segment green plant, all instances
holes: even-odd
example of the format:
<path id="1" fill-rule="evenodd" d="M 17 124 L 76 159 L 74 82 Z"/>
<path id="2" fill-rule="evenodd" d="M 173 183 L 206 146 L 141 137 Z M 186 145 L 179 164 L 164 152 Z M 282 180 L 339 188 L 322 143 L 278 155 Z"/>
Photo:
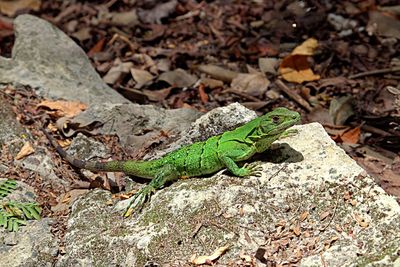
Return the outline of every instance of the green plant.
<path id="1" fill-rule="evenodd" d="M 26 225 L 26 220 L 39 220 L 40 218 L 41 209 L 37 203 L 33 202 L 24 203 L 15 201 L 1 201 L 0 204 L 0 227 L 4 227 L 9 231 L 17 231 L 21 225 Z M 18 187 L 16 181 L 8 179 L 0 183 L 0 200 L 4 198 L 14 190 Z"/>

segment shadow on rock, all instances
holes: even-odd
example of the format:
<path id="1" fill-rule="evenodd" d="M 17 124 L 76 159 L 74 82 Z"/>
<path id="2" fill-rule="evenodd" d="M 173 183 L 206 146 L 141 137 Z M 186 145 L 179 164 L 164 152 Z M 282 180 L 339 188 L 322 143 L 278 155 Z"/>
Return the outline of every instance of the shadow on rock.
<path id="1" fill-rule="evenodd" d="M 299 152 L 291 147 L 286 143 L 280 143 L 276 144 L 273 144 L 268 150 L 263 153 L 259 154 L 257 154 L 253 157 L 253 161 L 258 160 L 263 162 L 280 163 L 285 162 L 290 163 L 294 163 L 303 161 L 304 159 L 303 155 Z"/>

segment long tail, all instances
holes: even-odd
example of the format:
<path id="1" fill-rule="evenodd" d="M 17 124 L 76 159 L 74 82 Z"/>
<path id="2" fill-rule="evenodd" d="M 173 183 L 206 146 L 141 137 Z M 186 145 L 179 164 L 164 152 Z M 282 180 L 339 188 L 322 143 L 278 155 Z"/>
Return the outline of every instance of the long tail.
<path id="1" fill-rule="evenodd" d="M 103 171 L 117 172 L 119 171 L 124 172 L 123 166 L 125 162 L 121 161 L 111 161 L 107 162 L 91 161 L 87 161 L 78 159 L 67 153 L 57 142 L 43 127 L 41 129 L 48 139 L 59 155 L 65 160 L 75 167 L 82 169 L 86 169 L 94 172 Z"/>

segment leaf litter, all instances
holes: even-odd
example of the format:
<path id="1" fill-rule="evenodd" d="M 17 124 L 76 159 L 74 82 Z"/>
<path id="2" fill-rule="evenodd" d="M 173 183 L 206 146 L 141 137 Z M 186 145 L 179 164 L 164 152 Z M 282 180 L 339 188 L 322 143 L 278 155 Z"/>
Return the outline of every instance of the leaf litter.
<path id="1" fill-rule="evenodd" d="M 400 173 L 399 163 L 400 137 L 399 50 L 399 21 L 395 6 L 388 0 L 385 5 L 366 1 L 352 2 L 345 1 L 327 5 L 323 0 L 312 6 L 308 3 L 293 2 L 285 6 L 282 1 L 255 1 L 250 5 L 245 1 L 236 1 L 227 6 L 223 1 L 197 2 L 172 0 L 163 2 L 147 1 L 71 2 L 42 1 L 39 9 L 34 5 L 35 14 L 50 21 L 74 38 L 83 49 L 88 52 L 93 64 L 105 81 L 133 102 L 157 105 L 170 108 L 187 107 L 205 111 L 234 102 L 240 102 L 262 114 L 277 106 L 285 106 L 303 112 L 303 123 L 315 121 L 321 122 L 329 134 L 360 164 L 372 174 L 387 192 L 400 196 L 398 181 Z M 11 12 L 3 11 L 0 21 L 0 55 L 10 57 L 14 39 L 11 25 L 14 15 L 25 1 L 2 1 L 16 3 L 18 8 Z M 23 114 L 28 111 L 37 119 L 36 107 L 28 104 L 33 98 L 12 93 L 19 98 L 15 101 L 22 109 L 17 109 L 17 117 L 26 125 L 30 125 L 32 120 Z M 40 110 L 49 110 L 48 116 L 63 118 L 64 114 L 74 115 L 62 107 L 54 107 L 43 105 Z M 52 204 L 56 203 L 57 192 L 45 191 L 40 196 Z M 89 133 L 96 133 L 96 123 L 78 126 Z M 60 168 L 57 172 L 68 180 L 73 180 L 70 170 Z M 114 145 L 115 155 L 122 155 L 116 139 L 104 140 Z M 307 234 L 300 225 L 294 224 L 291 234 Z M 275 248 L 289 244 L 286 239 L 274 244 Z M 293 250 L 293 255 L 299 258 L 303 252 Z M 365 225 L 362 217 L 357 217 L 359 226 Z M 325 244 L 336 242 L 334 238 Z M 69 123 L 66 119 L 59 124 Z M 282 228 L 283 233 L 290 228 Z"/>

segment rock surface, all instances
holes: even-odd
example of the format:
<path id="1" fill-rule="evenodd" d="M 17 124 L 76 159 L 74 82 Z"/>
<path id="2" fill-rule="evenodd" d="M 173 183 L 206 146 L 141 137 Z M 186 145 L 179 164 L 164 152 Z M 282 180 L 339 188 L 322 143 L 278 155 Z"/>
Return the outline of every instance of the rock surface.
<path id="1" fill-rule="evenodd" d="M 93 68 L 85 53 L 77 44 L 61 31 L 46 21 L 31 15 L 20 15 L 14 21 L 14 29 L 16 37 L 11 59 L 0 57 L 0 83 L 7 83 L 28 85 L 38 90 L 40 95 L 53 98 L 61 98 L 69 100 L 79 100 L 89 105 L 94 103 L 101 104 L 105 102 L 110 103 L 128 103 L 128 101 L 104 83 L 99 75 Z"/>
<path id="2" fill-rule="evenodd" d="M 123 219 L 119 210 L 113 205 L 110 192 L 95 189 L 74 203 L 68 223 L 65 252 L 56 266 L 142 266 L 148 261 L 164 264 L 188 265 L 193 255 L 209 255 L 222 246 L 229 245 L 229 250 L 218 259 L 218 264 L 268 263 L 273 264 L 297 263 L 303 266 L 392 266 L 399 263 L 400 240 L 400 208 L 397 202 L 374 183 L 372 179 L 332 141 L 320 125 L 315 123 L 298 127 L 299 134 L 276 143 L 269 152 L 257 157 L 263 168 L 263 176 L 259 178 L 240 179 L 222 171 L 212 176 L 179 181 L 157 192 L 141 212 L 128 219 Z M 173 149 L 224 131 L 253 118 L 254 113 L 237 104 L 215 110 L 199 118 L 200 113 L 189 110 L 165 110 L 149 106 L 125 104 L 126 100 L 108 87 L 91 66 L 83 51 L 64 34 L 43 20 L 25 14 L 15 20 L 16 40 L 12 59 L 0 58 L 0 83 L 26 84 L 36 88 L 42 95 L 81 101 L 92 106 L 73 120 L 82 127 L 99 123 L 98 134 L 118 134 L 124 147 L 137 147 L 166 135 L 166 143 L 176 140 L 168 149 Z M 0 231 L 0 263 L 9 266 L 51 266 L 57 253 L 57 241 L 50 233 L 47 218 L 28 226 L 13 236 Z M 51 161 L 41 147 L 32 155 L 21 161 L 21 166 L 57 184 Z M 25 131 L 15 120 L 9 110 L 3 109 L 7 123 L 14 123 L 12 127 L 2 127 L 0 139 L 4 143 L 15 139 L 19 140 Z M 8 167 L 0 165 L 0 170 Z"/>
<path id="3" fill-rule="evenodd" d="M 58 241 L 52 236 L 50 224 L 51 220 L 47 218 L 36 221 L 29 221 L 26 226 L 22 226 L 18 232 L 9 232 L 0 226 L 0 266 L 17 267 L 52 266 L 58 252 Z M 12 193 L 5 198 L 5 200 L 9 200 L 27 202 L 35 201 L 35 196 L 33 188 L 21 182 L 17 182 L 18 186 Z M 0 179 L 0 182 L 4 180 L 6 179 Z"/>
<path id="4" fill-rule="evenodd" d="M 66 253 L 59 262 L 57 266 L 90 265 L 119 265 L 142 266 L 149 260 L 159 264 L 189 264 L 192 255 L 210 255 L 218 248 L 229 244 L 230 249 L 218 260 L 218 264 L 244 263 L 244 255 L 248 255 L 253 262 L 268 262 L 283 263 L 287 261 L 298 262 L 302 266 L 355 266 L 386 262 L 383 266 L 391 266 L 398 256 L 400 245 L 400 207 L 393 197 L 389 196 L 351 159 L 330 138 L 319 123 L 296 126 L 300 133 L 276 143 L 270 152 L 258 158 L 264 170 L 261 178 L 240 179 L 222 171 L 208 178 L 181 180 L 156 193 L 149 204 L 139 213 L 130 218 L 123 220 L 120 213 L 110 206 L 111 196 L 108 192 L 96 190 L 77 201 L 73 206 L 66 236 Z"/>

